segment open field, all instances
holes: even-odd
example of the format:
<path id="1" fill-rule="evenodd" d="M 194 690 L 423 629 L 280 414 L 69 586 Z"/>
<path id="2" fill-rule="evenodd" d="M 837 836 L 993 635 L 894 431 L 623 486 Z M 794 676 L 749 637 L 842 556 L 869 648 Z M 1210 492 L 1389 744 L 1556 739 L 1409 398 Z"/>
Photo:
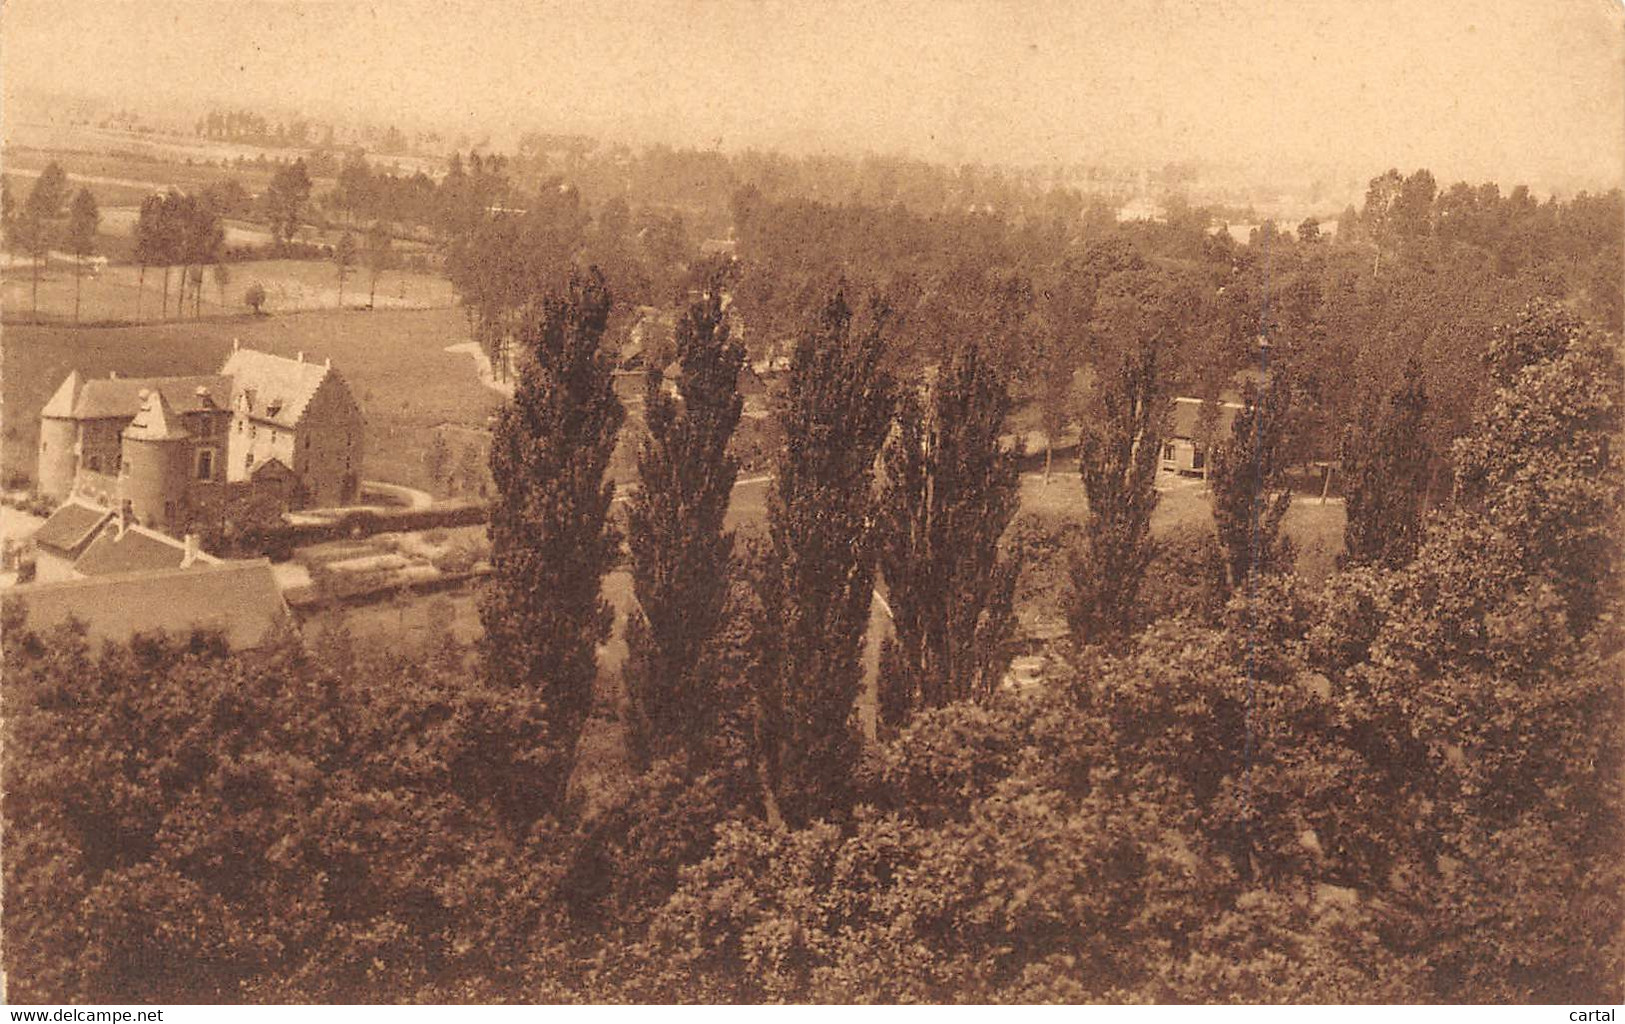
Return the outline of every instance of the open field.
<path id="1" fill-rule="evenodd" d="M 1331 572 L 1342 549 L 1342 536 L 1346 518 L 1342 500 L 1334 497 L 1323 504 L 1317 493 L 1297 492 L 1282 525 L 1282 532 L 1297 544 L 1299 574 L 1316 581 Z M 1069 463 L 1064 471 L 1057 468 L 1046 485 L 1041 474 L 1024 474 L 1021 483 L 1021 513 L 1035 513 L 1054 523 L 1082 523 L 1088 504 L 1075 465 Z M 1211 500 L 1200 479 L 1161 474 L 1158 481 L 1160 498 L 1150 524 L 1154 535 L 1166 535 L 1180 529 L 1212 530 Z"/>
<path id="2" fill-rule="evenodd" d="M 350 385 L 368 420 L 365 477 L 421 487 L 427 483 L 423 454 L 436 426 L 447 423 L 483 427 L 501 399 L 476 381 L 467 357 L 444 352 L 445 346 L 466 336 L 466 325 L 457 309 L 427 310 L 330 311 L 261 317 L 243 315 L 177 323 L 108 328 L 75 328 L 71 326 L 7 325 L 0 369 L 0 398 L 4 411 L 4 454 L 7 474 L 20 470 L 32 475 L 37 445 L 39 409 L 72 368 L 88 376 L 104 376 L 114 370 L 127 377 L 217 372 L 236 338 L 247 346 L 290 357 L 303 350 L 307 359 L 331 358 Z"/>
<path id="3" fill-rule="evenodd" d="M 8 160 L 14 156 L 29 166 L 43 166 L 44 160 L 69 157 L 126 161 L 141 164 L 193 165 L 206 170 L 210 164 L 241 159 L 251 162 L 261 157 L 271 162 L 307 153 L 311 146 L 294 148 L 266 146 L 244 141 L 230 141 L 169 132 L 139 132 L 81 124 L 38 121 L 14 121 L 6 125 L 4 137 Z M 444 171 L 443 156 L 419 157 L 393 155 L 369 155 L 373 163 L 384 168 L 394 167 L 408 174 L 421 170 L 433 175 Z"/>
<path id="4" fill-rule="evenodd" d="M 230 279 L 222 291 L 206 267 L 201 307 L 202 316 L 235 315 L 248 312 L 242 297 L 253 283 L 264 285 L 267 296 L 265 311 L 275 313 L 337 309 L 339 297 L 334 265 L 321 261 L 269 260 L 226 263 Z M 144 278 L 135 266 L 112 264 L 93 277 L 88 272 L 80 279 L 81 322 L 158 320 L 163 291 L 163 269 L 147 268 Z M 452 306 L 457 298 L 448 282 L 440 276 L 393 270 L 380 274 L 374 301 L 375 309 L 420 309 Z M 39 318 L 49 320 L 72 320 L 75 286 L 72 266 L 52 265 L 41 270 L 38 288 Z M 28 266 L 13 266 L 0 275 L 0 306 L 10 318 L 29 316 L 33 307 L 33 277 Z M 369 274 L 359 267 L 348 276 L 343 295 L 345 309 L 362 308 L 368 300 Z M 170 271 L 169 306 L 171 319 L 179 285 L 180 269 Z M 184 313 L 191 320 L 195 303 L 189 296 Z"/>
<path id="5" fill-rule="evenodd" d="M 264 193 L 274 172 L 272 168 L 223 166 L 202 161 L 225 159 L 246 150 L 249 158 L 257 155 L 257 147 L 207 147 L 185 157 L 168 148 L 94 152 L 87 149 L 40 149 L 7 145 L 2 159 L 7 186 L 19 201 L 26 196 L 45 167 L 54 161 L 67 173 L 70 193 L 85 186 L 95 197 L 102 216 L 102 230 L 115 244 L 102 250 L 108 256 L 122 255 L 128 248 L 127 240 L 141 202 L 149 195 L 169 188 L 193 193 L 217 183 L 235 179 L 251 196 Z M 266 224 L 232 220 L 225 223 L 227 247 L 267 245 L 273 240 Z M 315 243 L 335 244 L 344 230 L 307 224 L 300 227 L 295 239 Z M 427 251 L 423 242 L 397 238 L 395 247 L 401 252 Z M 312 177 L 314 196 L 330 190 L 334 183 L 332 178 Z M 299 154 L 299 150 L 271 151 L 272 158 L 286 159 Z M 358 235 L 366 228 L 359 226 L 350 229 Z M 154 151 L 165 156 L 143 155 Z"/>
<path id="6" fill-rule="evenodd" d="M 4 155 L 8 172 L 26 177 L 35 176 L 53 161 L 62 167 L 75 184 L 89 184 L 94 192 L 103 184 L 151 189 L 172 186 L 190 191 L 229 177 L 237 177 L 249 192 L 261 192 L 268 183 L 275 168 L 219 166 L 218 160 L 232 158 L 238 154 L 197 152 L 188 164 L 186 156 L 132 143 L 124 144 L 114 137 L 98 145 L 92 140 L 77 148 L 70 144 L 47 147 L 6 144 Z M 291 150 L 276 155 L 286 158 L 301 155 Z"/>

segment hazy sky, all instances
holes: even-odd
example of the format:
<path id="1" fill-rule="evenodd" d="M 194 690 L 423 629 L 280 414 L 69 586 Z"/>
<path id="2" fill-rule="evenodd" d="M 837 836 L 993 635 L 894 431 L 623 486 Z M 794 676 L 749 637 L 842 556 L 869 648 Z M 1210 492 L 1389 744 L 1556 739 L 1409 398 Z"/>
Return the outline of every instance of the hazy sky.
<path id="1" fill-rule="evenodd" d="M 210 103 L 297 107 L 312 113 L 423 121 L 502 139 L 517 129 L 578 130 L 635 141 L 912 152 L 932 159 L 1016 162 L 1204 159 L 1259 167 L 1312 161 L 1350 169 L 1427 165 L 1442 177 L 1625 180 L 1625 23 L 1620 0 L 1243 0 L 1020 2 L 573 2 L 168 2 L 164 0 L 5 0 L 0 55 L 6 86 L 161 99 L 187 108 Z"/>

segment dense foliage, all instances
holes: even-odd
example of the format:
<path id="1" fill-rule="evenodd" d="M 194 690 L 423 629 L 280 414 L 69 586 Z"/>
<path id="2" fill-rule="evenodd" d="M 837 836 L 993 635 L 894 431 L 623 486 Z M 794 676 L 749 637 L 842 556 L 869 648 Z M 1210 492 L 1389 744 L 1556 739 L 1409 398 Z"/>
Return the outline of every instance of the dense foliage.
<path id="1" fill-rule="evenodd" d="M 603 204 L 596 221 L 567 188 L 518 212 L 501 163 L 459 167 L 440 210 L 475 326 L 513 354 L 519 381 L 492 443 L 492 581 L 476 646 L 440 638 L 387 654 L 287 637 L 236 655 L 207 633 L 90 648 L 72 628 L 41 636 L 4 622 L 4 962 L 12 999 L 32 1002 L 425 1000 L 1620 1002 L 1625 971 L 1625 640 L 1618 617 L 1622 405 L 1617 308 L 1589 276 L 1613 268 L 1618 196 L 1555 203 L 1387 173 L 1332 240 L 1266 225 L 1243 247 L 1190 211 L 1083 243 L 1064 195 L 1011 220 L 957 202 L 999 187 L 913 175 L 855 205 L 741 190 L 738 281 L 704 290 L 676 334 L 675 395 L 651 378 L 631 553 L 644 627 L 629 680 L 644 747 L 617 793 L 593 808 L 568 800 L 611 622 L 602 583 L 619 554 L 606 469 L 624 418 L 612 388 L 607 286 L 569 267 L 594 252 L 676 279 L 690 229 L 675 215 Z M 1100 573 L 1135 590 L 1090 598 L 1086 644 L 1053 644 L 1040 685 L 999 687 L 1014 559 L 1007 381 L 1064 409 L 1076 371 L 1107 412 L 1082 442 Z M 1173 390 L 1216 397 L 1257 355 L 1267 338 L 1270 369 L 1214 455 L 1214 521 L 1149 538 L 1158 403 Z M 721 515 L 737 469 L 725 441 L 739 419 L 740 322 L 751 346 L 797 339 L 777 403 L 780 431 L 766 543 L 737 559 Z M 1279 541 L 1292 466 L 1331 453 L 1352 426 L 1349 559 L 1324 583 L 1300 578 Z M 861 735 L 862 646 L 880 582 L 896 614 L 889 729 Z M 905 322 L 878 301 L 855 313 L 828 284 L 840 270 L 884 290 Z M 922 399 L 898 379 L 933 365 L 936 383 Z M 940 218 L 914 208 L 947 196 L 959 211 Z M 1179 325 L 1153 362 L 1145 342 Z M 717 169 L 694 153 L 669 164 Z"/>

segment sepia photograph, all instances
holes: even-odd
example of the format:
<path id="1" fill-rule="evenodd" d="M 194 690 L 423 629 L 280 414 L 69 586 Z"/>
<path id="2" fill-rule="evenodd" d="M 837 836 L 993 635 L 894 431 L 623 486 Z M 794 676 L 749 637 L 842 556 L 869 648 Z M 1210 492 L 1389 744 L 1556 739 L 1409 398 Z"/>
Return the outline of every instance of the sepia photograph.
<path id="1" fill-rule="evenodd" d="M 3 0 L 0 8 L 0 1002 L 52 1009 L 10 1020 L 204 1022 L 185 1007 L 366 1006 L 362 1020 L 399 1020 L 406 1004 L 624 1006 L 1097 1004 L 1211 1015 L 1216 1004 L 1551 1007 L 1540 1020 L 1612 1021 L 1625 989 L 1625 2 L 1588 0 Z"/>

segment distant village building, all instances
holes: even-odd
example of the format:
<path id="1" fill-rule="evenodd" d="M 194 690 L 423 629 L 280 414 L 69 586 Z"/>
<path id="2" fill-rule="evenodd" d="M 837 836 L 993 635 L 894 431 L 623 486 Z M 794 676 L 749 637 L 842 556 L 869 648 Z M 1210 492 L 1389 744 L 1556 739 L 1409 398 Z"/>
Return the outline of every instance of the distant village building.
<path id="1" fill-rule="evenodd" d="M 1115 218 L 1120 223 L 1145 221 L 1146 222 L 1166 222 L 1167 211 L 1163 204 L 1142 194 L 1131 199 L 1116 211 Z"/>
<path id="2" fill-rule="evenodd" d="M 235 348 L 218 376 L 86 380 L 72 371 L 42 409 L 38 466 L 39 489 L 54 498 L 126 512 L 140 525 L 176 535 L 214 514 L 233 494 L 248 490 L 272 493 L 283 508 L 328 507 L 353 503 L 358 494 L 366 423 L 343 378 L 328 365 Z"/>
<path id="3" fill-rule="evenodd" d="M 1214 412 L 1205 437 L 1202 419 L 1203 398 L 1177 397 L 1173 401 L 1160 459 L 1160 467 L 1163 471 L 1207 477 L 1211 453 L 1209 447 L 1230 433 L 1237 415 L 1244 407 L 1242 403 L 1222 397 L 1214 403 Z"/>

